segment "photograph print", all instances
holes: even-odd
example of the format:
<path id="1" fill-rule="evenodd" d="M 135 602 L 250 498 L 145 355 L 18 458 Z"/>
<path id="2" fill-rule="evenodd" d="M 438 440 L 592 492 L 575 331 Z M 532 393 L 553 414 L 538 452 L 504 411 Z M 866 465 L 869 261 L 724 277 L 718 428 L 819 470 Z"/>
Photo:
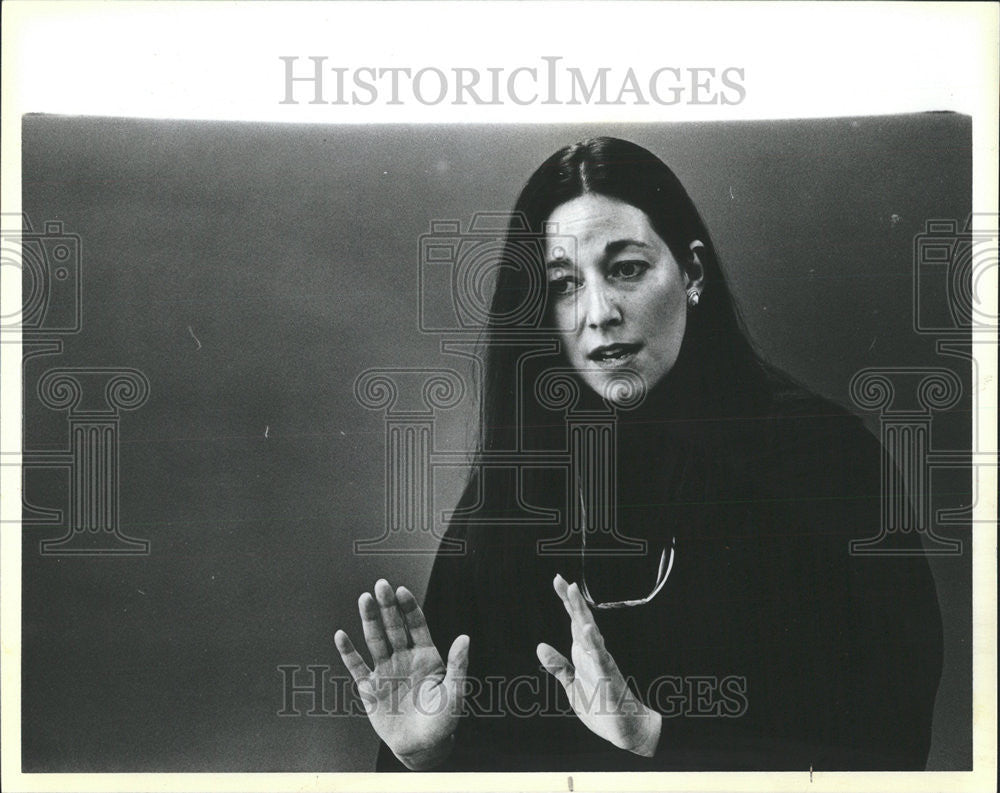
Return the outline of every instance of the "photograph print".
<path id="1" fill-rule="evenodd" d="M 975 265 L 997 245 L 972 222 L 972 119 L 938 112 L 871 117 L 669 124 L 301 125 L 28 114 L 22 120 L 22 215 L 4 215 L 4 250 L 22 261 L 23 426 L 21 763 L 24 772 L 971 771 L 973 472 L 984 458 L 972 443 L 973 349 L 997 324 L 980 310 Z"/>

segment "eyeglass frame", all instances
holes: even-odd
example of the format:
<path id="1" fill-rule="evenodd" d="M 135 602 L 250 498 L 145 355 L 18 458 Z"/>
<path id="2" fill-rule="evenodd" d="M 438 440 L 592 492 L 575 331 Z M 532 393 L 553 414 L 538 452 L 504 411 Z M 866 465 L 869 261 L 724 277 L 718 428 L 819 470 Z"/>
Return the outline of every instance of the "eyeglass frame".
<path id="1" fill-rule="evenodd" d="M 671 539 L 668 559 L 666 546 L 662 551 L 655 585 L 650 594 L 643 598 L 617 601 L 596 602 L 590 593 L 586 583 L 585 569 L 587 522 L 587 514 L 582 489 L 578 484 L 582 521 L 581 549 L 580 556 L 581 570 L 580 591 L 586 603 L 592 608 L 603 610 L 629 608 L 648 604 L 661 591 L 669 577 L 675 558 L 675 538 Z"/>

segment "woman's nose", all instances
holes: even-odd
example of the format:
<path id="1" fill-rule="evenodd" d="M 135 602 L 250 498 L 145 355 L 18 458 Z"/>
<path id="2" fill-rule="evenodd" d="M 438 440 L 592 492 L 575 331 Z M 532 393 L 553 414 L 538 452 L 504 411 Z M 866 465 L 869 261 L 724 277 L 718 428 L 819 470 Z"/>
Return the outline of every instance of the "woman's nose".
<path id="1" fill-rule="evenodd" d="M 619 324 L 622 320 L 622 314 L 613 295 L 609 293 L 608 289 L 600 285 L 589 285 L 585 290 L 584 322 L 586 326 L 595 329 L 599 329 Z"/>

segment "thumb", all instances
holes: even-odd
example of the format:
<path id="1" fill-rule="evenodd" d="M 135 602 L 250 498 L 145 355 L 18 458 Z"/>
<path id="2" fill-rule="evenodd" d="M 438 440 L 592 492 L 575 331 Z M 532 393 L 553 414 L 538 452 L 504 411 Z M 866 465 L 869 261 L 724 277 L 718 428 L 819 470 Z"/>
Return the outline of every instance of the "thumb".
<path id="1" fill-rule="evenodd" d="M 545 669 L 556 678 L 568 693 L 575 679 L 575 671 L 572 665 L 565 657 L 549 644 L 540 642 L 536 649 L 537 657 Z"/>
<path id="2" fill-rule="evenodd" d="M 451 692 L 460 694 L 461 681 L 465 678 L 468 666 L 468 658 L 470 639 L 467 635 L 462 634 L 457 637 L 452 644 L 448 654 L 445 678 L 444 682 Z"/>

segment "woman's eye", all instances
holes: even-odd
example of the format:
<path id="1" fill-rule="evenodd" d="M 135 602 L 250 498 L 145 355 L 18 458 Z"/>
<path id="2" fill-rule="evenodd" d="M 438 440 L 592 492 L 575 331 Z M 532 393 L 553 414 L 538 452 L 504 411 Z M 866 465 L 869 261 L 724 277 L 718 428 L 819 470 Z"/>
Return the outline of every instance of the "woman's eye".
<path id="1" fill-rule="evenodd" d="M 629 279 L 637 277 L 641 275 L 649 268 L 649 264 L 642 260 L 624 260 L 613 263 L 610 269 L 610 274 L 614 277 Z"/>
<path id="2" fill-rule="evenodd" d="M 579 285 L 576 279 L 562 270 L 555 270 L 549 273 L 548 283 L 548 287 L 551 293 L 558 295 L 563 295 L 568 294 L 576 290 Z"/>
<path id="3" fill-rule="evenodd" d="M 576 290 L 578 286 L 574 280 L 568 277 L 554 279 L 549 281 L 549 289 L 553 294 L 562 295 L 568 294 Z"/>

